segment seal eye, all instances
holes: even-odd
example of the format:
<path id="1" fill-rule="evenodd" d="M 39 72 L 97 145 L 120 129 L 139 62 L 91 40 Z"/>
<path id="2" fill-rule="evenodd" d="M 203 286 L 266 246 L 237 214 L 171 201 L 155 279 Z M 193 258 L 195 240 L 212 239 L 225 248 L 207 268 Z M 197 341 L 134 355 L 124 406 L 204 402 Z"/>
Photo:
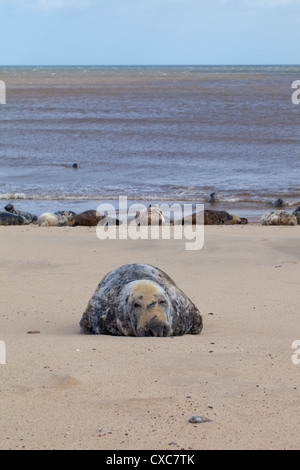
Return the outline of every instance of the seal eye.
<path id="1" fill-rule="evenodd" d="M 141 305 L 139 303 L 135 302 L 134 301 L 133 308 L 136 309 L 137 309 L 141 307 Z"/>
<path id="2" fill-rule="evenodd" d="M 159 303 L 159 305 L 164 306 L 168 305 L 167 304 L 166 300 L 161 300 L 157 303 Z"/>

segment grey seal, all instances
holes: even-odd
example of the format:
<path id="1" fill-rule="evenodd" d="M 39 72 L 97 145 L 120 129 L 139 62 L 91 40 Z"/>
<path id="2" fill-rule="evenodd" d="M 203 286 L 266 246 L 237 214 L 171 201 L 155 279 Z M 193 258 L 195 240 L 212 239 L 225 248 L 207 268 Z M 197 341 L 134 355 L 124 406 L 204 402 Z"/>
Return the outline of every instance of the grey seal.
<path id="1" fill-rule="evenodd" d="M 273 207 L 278 208 L 284 208 L 286 205 L 283 199 L 281 198 L 279 198 L 275 200 L 270 203 Z"/>
<path id="2" fill-rule="evenodd" d="M 180 290 L 169 276 L 158 268 L 147 264 L 127 264 L 116 269 L 108 274 L 103 278 L 89 302 L 80 322 L 82 331 L 89 334 L 101 334 L 121 336 L 136 336 L 140 337 L 151 336 L 156 337 L 179 336 L 186 334 L 199 334 L 203 327 L 202 315 L 198 309 L 188 297 Z"/>
<path id="3" fill-rule="evenodd" d="M 151 205 L 147 208 L 136 212 L 136 218 L 135 216 L 136 224 L 139 226 L 156 225 L 162 226 L 166 221 L 165 217 L 164 219 L 163 211 L 157 207 L 151 206 Z"/>
<path id="4" fill-rule="evenodd" d="M 76 215 L 76 213 L 72 211 L 68 211 L 64 210 L 65 211 L 57 211 L 53 214 L 56 215 L 58 217 L 59 223 L 60 226 L 67 225 L 69 220 Z"/>
<path id="5" fill-rule="evenodd" d="M 288 225 L 292 226 L 297 225 L 297 219 L 295 215 L 293 215 L 286 211 L 282 210 L 279 210 L 275 211 L 271 211 L 264 214 L 261 219 L 261 224 L 264 225 Z"/>
<path id="6" fill-rule="evenodd" d="M 300 206 L 299 206 L 293 211 L 293 215 L 297 215 L 295 214 L 300 213 Z"/>
<path id="7" fill-rule="evenodd" d="M 296 217 L 297 221 L 297 222 L 300 226 L 300 206 L 298 206 L 293 212 L 292 214 Z"/>
<path id="8" fill-rule="evenodd" d="M 37 216 L 25 211 L 22 211 L 16 210 L 13 204 L 7 204 L 4 209 L 8 212 L 13 214 L 21 216 L 26 219 L 27 222 L 30 223 L 36 222 L 38 219 L 38 217 Z"/>
<path id="9" fill-rule="evenodd" d="M 208 210 L 204 210 L 204 221 L 200 213 L 193 213 L 192 215 L 184 217 L 181 221 L 182 225 L 189 224 L 196 225 L 196 224 L 213 225 L 221 225 L 226 224 L 233 220 L 233 216 L 225 211 Z"/>
<path id="10" fill-rule="evenodd" d="M 102 220 L 104 225 L 106 221 L 109 225 L 121 225 L 121 221 L 120 220 L 111 218 L 106 215 L 101 215 L 95 210 L 89 210 L 79 214 L 78 214 L 70 218 L 69 218 L 68 222 L 67 222 L 69 226 L 97 226 Z"/>
<path id="11" fill-rule="evenodd" d="M 0 225 L 23 225 L 27 223 L 24 217 L 20 216 L 21 215 L 16 215 L 9 212 L 5 212 L 1 211 L 0 214 Z"/>
<path id="12" fill-rule="evenodd" d="M 209 198 L 208 201 L 210 203 L 219 203 L 220 201 L 218 195 L 214 192 L 212 193 L 211 193 Z"/>

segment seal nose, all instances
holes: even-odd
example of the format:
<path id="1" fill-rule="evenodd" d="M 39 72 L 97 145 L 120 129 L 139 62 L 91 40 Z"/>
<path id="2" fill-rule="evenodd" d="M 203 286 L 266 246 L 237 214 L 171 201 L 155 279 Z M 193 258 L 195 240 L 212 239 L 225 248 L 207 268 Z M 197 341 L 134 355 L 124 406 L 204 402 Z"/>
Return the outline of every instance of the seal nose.
<path id="1" fill-rule="evenodd" d="M 156 318 L 153 318 L 148 325 L 148 326 L 145 331 L 145 336 L 156 337 L 165 337 L 169 336 L 170 332 L 170 327 L 167 323 L 160 321 Z"/>

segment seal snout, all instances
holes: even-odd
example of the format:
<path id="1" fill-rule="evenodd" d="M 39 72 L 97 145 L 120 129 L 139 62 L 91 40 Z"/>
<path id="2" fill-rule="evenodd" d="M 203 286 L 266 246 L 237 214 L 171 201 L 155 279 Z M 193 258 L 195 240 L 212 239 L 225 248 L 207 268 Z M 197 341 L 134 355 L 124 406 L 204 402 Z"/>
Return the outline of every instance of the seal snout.
<path id="1" fill-rule="evenodd" d="M 166 337 L 170 335 L 171 329 L 169 324 L 160 320 L 155 316 L 151 320 L 144 328 L 139 331 L 140 335 L 140 336 L 151 337 Z"/>

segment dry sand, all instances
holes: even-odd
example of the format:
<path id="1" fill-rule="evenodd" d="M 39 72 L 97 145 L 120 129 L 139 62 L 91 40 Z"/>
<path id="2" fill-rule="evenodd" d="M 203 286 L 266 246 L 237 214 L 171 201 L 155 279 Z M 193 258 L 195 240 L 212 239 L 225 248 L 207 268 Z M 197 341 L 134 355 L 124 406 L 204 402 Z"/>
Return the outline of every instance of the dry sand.
<path id="1" fill-rule="evenodd" d="M 0 227 L 1 279 L 0 320 L 0 339 L 6 343 L 6 365 L 0 365 L 0 449 L 155 449 L 175 451 L 181 449 L 299 449 L 300 366 L 292 364 L 292 341 L 300 340 L 299 299 L 300 227 L 265 227 L 249 225 L 239 226 L 205 227 L 205 247 L 200 251 L 185 252 L 183 241 L 98 241 L 94 229 L 82 228 Z M 201 335 L 170 338 L 140 338 L 80 335 L 78 323 L 84 310 L 98 283 L 106 273 L 124 263 L 139 262 L 154 264 L 168 273 L 203 312 L 204 329 Z M 210 418 L 214 422 L 196 425 L 188 423 L 189 417 L 195 414 Z M 41 334 L 27 334 L 38 330 Z"/>

